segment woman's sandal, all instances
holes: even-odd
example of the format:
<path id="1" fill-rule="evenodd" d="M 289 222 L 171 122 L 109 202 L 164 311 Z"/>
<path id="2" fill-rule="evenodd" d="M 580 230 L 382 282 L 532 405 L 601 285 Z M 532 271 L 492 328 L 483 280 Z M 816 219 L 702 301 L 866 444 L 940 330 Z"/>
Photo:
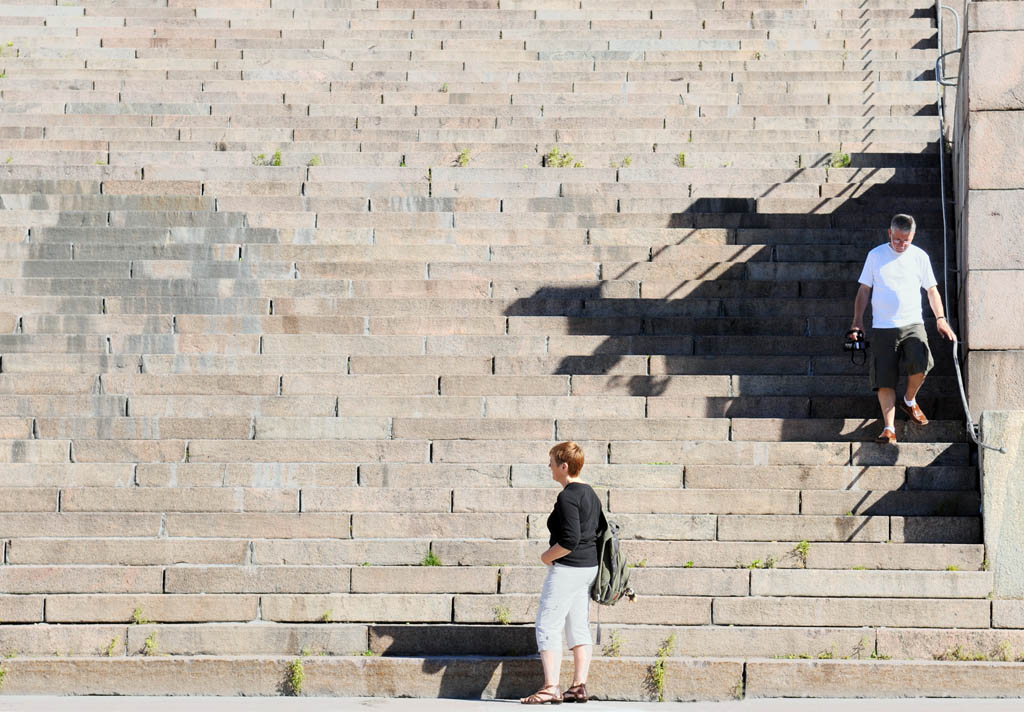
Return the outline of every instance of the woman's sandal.
<path id="1" fill-rule="evenodd" d="M 589 700 L 586 688 L 585 683 L 580 683 L 567 689 L 563 695 L 563 701 L 569 703 L 585 703 Z"/>
<path id="2" fill-rule="evenodd" d="M 519 699 L 522 704 L 561 704 L 563 700 L 562 693 L 556 685 L 549 687 L 544 687 L 527 697 Z"/>

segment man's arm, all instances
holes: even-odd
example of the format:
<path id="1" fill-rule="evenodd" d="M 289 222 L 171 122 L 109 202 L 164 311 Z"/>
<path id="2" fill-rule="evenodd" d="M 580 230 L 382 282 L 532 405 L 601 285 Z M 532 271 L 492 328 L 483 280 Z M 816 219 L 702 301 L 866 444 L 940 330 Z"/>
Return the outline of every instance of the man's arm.
<path id="1" fill-rule="evenodd" d="M 936 285 L 932 286 L 926 292 L 930 307 L 937 320 L 937 329 L 942 336 L 948 340 L 956 341 L 957 337 L 951 328 L 946 317 L 941 297 Z"/>
<path id="2" fill-rule="evenodd" d="M 863 331 L 863 315 L 870 301 L 872 288 L 864 284 L 860 284 L 858 291 L 855 298 L 853 320 L 851 326 L 851 330 L 856 329 Z M 853 339 L 856 340 L 855 334 Z"/>

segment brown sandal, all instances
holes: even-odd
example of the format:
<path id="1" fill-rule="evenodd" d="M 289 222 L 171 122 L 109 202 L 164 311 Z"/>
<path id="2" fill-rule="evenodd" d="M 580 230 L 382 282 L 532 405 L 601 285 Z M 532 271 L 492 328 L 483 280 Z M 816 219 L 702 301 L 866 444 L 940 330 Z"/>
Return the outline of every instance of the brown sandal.
<path id="1" fill-rule="evenodd" d="M 580 683 L 567 689 L 563 695 L 563 702 L 571 703 L 573 702 L 582 704 L 588 702 L 588 696 L 585 683 Z"/>
<path id="2" fill-rule="evenodd" d="M 544 687 L 527 697 L 519 699 L 522 704 L 561 704 L 563 700 L 562 694 L 557 686 L 551 686 L 549 687 Z"/>

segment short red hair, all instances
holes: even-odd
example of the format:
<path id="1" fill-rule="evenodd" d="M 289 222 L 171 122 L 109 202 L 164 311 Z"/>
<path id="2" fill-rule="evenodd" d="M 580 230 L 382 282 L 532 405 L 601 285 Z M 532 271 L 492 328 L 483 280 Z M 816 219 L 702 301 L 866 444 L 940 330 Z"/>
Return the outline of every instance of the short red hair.
<path id="1" fill-rule="evenodd" d="M 576 443 L 572 441 L 567 441 L 558 444 L 551 448 L 549 454 L 554 460 L 557 465 L 567 464 L 570 477 L 577 477 L 584 466 L 584 454 L 582 448 Z"/>

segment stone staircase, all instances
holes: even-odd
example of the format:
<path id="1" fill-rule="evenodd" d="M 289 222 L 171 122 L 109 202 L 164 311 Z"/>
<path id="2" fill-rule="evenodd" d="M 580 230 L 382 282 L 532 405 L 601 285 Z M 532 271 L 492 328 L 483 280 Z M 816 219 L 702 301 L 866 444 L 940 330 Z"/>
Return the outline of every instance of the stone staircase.
<path id="1" fill-rule="evenodd" d="M 589 457 L 585 471 L 626 533 L 639 601 L 602 610 L 605 654 L 594 661 L 594 695 L 623 699 L 717 699 L 744 695 L 1019 694 L 1022 666 L 964 659 L 1013 660 L 1024 653 L 1024 607 L 989 599 L 976 473 L 965 438 L 946 346 L 921 401 L 933 424 L 899 427 L 899 447 L 875 445 L 877 405 L 862 369 L 839 350 L 865 251 L 880 242 L 893 212 L 911 212 L 941 275 L 934 68 L 935 7 L 923 0 L 638 0 L 277 0 L 32 1 L 0 4 L 0 542 L 0 647 L 5 691 L 86 694 L 279 694 L 518 696 L 539 681 L 532 627 L 553 490 L 544 462 L 553 441 L 577 439 Z M 672 638 L 663 686 L 651 674 L 656 652 Z M 298 659 L 306 682 L 290 684 Z"/>

